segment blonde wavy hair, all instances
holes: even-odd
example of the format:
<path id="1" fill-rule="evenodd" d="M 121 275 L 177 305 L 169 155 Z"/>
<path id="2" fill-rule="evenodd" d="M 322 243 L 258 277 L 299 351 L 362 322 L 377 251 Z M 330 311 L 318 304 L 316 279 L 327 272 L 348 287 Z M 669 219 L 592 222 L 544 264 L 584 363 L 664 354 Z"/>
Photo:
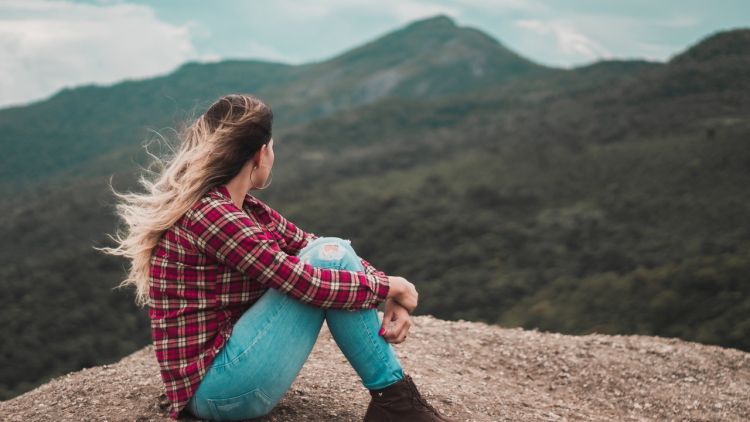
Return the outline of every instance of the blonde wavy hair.
<path id="1" fill-rule="evenodd" d="M 115 237 L 106 234 L 118 244 L 114 247 L 94 248 L 110 255 L 123 256 L 131 260 L 128 276 L 116 288 L 134 285 L 136 289 L 136 303 L 141 307 L 150 304 L 149 287 L 149 269 L 152 252 L 164 232 L 168 229 L 198 200 L 210 189 L 220 184 L 227 184 L 271 137 L 273 114 L 271 108 L 255 96 L 246 94 L 231 94 L 219 98 L 200 116 L 191 123 L 185 125 L 178 133 L 179 146 L 162 158 L 146 150 L 152 161 L 138 180 L 145 189 L 145 193 L 119 193 L 109 184 L 113 194 L 121 200 L 116 206 L 117 214 L 127 227 L 126 234 L 118 228 Z"/>

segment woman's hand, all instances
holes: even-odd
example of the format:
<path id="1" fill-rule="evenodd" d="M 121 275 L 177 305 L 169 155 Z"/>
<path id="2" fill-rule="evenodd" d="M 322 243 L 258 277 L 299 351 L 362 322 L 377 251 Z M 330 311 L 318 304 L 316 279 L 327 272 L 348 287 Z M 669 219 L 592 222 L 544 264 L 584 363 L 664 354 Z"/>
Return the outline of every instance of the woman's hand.
<path id="1" fill-rule="evenodd" d="M 412 313 L 416 308 L 418 304 L 418 293 L 414 285 L 402 277 L 394 276 L 389 276 L 389 280 L 390 288 L 386 299 L 392 299 L 397 302 L 409 312 L 407 313 Z"/>
<path id="2" fill-rule="evenodd" d="M 387 299 L 385 303 L 383 322 L 379 333 L 387 342 L 397 344 L 404 341 L 412 324 L 408 310 L 393 299 Z"/>

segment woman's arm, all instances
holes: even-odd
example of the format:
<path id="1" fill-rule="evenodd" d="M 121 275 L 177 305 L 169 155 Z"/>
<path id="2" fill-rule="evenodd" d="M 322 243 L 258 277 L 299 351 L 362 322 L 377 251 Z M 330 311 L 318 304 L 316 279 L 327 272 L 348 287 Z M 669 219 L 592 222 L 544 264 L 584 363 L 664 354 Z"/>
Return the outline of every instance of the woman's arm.
<path id="1" fill-rule="evenodd" d="M 274 222 L 277 232 L 283 237 L 285 245 L 282 249 L 289 255 L 297 255 L 299 251 L 305 247 L 307 243 L 318 238 L 316 234 L 305 231 L 284 217 L 278 212 L 263 202 L 262 204 L 270 218 Z M 361 261 L 366 273 L 372 275 L 381 271 L 377 269 L 370 263 L 366 260 L 360 257 Z"/>
<path id="2" fill-rule="evenodd" d="M 264 203 L 260 203 L 275 226 L 275 231 L 282 236 L 284 243 L 282 250 L 289 255 L 297 255 L 299 251 L 305 247 L 307 243 L 318 238 L 317 235 L 311 232 L 306 232 L 290 221 L 285 218 L 281 214 L 271 207 Z"/>
<path id="3" fill-rule="evenodd" d="M 269 287 L 275 288 L 303 302 L 322 308 L 339 308 L 343 309 L 374 308 L 388 297 L 390 286 L 389 277 L 382 273 L 368 274 L 363 272 L 315 267 L 282 250 L 272 235 L 251 220 L 248 215 L 229 201 L 213 198 L 204 198 L 188 213 L 189 229 L 195 239 L 196 247 L 199 251 Z M 291 223 L 286 223 L 285 229 L 297 239 L 296 245 L 301 244 L 301 231 L 291 229 Z"/>
<path id="4" fill-rule="evenodd" d="M 374 274 L 378 272 L 382 272 L 371 265 L 368 261 L 363 258 L 359 257 L 367 274 Z"/>

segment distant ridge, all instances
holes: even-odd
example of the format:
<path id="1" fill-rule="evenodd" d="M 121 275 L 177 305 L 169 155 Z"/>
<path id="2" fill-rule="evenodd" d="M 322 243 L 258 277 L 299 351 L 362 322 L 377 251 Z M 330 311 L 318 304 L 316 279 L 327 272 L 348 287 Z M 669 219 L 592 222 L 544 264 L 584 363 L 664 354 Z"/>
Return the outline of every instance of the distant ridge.
<path id="1" fill-rule="evenodd" d="M 704 62 L 720 58 L 733 57 L 744 57 L 746 60 L 750 55 L 750 28 L 741 28 L 717 32 L 707 36 L 683 52 L 673 57 L 669 62 L 676 63 L 694 61 Z"/>

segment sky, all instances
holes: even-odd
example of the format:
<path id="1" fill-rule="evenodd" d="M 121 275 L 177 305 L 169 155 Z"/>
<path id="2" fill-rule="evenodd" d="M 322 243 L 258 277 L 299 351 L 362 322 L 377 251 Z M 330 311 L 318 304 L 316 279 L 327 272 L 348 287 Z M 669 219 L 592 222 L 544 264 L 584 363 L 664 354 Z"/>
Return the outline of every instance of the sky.
<path id="1" fill-rule="evenodd" d="M 89 84 L 108 85 L 125 80 L 136 80 L 167 74 L 189 61 L 212 62 L 228 59 L 254 59 L 295 64 L 323 61 L 407 25 L 412 21 L 443 14 L 452 18 L 457 25 L 476 28 L 488 34 L 507 47 L 538 63 L 567 68 L 588 64 L 601 59 L 641 59 L 664 61 L 714 32 L 730 29 L 750 27 L 750 0 L 621 0 L 464 0 L 442 1 L 414 0 L 284 0 L 261 1 L 221 0 L 210 1 L 188 0 L 145 1 L 141 0 L 0 0 L 0 107 L 26 104 L 47 98 L 63 88 Z"/>

